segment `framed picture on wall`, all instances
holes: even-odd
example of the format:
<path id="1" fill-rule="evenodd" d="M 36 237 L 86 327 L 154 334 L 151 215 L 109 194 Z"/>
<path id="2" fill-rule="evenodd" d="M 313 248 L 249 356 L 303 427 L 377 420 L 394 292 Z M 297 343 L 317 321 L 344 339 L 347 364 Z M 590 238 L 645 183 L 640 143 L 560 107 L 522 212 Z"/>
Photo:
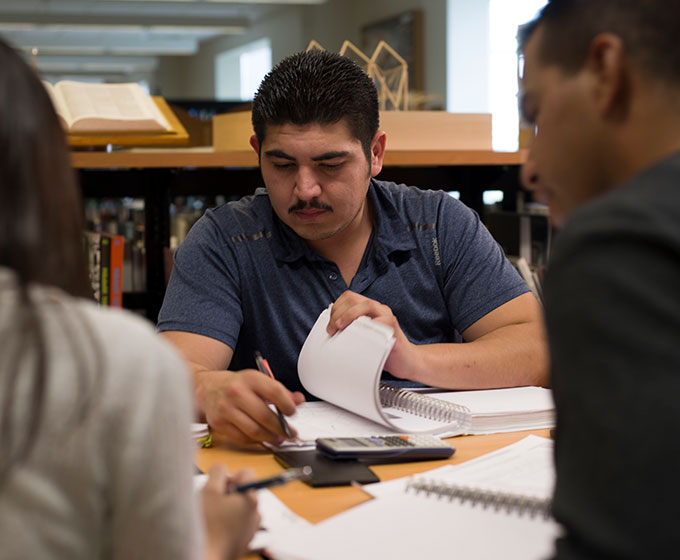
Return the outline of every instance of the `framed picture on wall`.
<path id="1" fill-rule="evenodd" d="M 422 12 L 418 10 L 411 10 L 385 19 L 364 25 L 360 30 L 361 50 L 370 57 L 381 40 L 389 44 L 406 62 L 408 66 L 408 90 L 413 93 L 422 92 L 424 87 L 423 72 L 422 25 Z"/>

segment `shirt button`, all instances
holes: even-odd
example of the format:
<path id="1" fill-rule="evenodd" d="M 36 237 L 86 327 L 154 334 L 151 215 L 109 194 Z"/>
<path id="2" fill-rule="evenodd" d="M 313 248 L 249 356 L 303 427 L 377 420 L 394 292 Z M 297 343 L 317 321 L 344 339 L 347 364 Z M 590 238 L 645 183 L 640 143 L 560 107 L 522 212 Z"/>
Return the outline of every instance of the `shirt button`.
<path id="1" fill-rule="evenodd" d="M 331 280 L 336 280 L 338 277 L 336 273 L 332 272 L 327 277 Z"/>

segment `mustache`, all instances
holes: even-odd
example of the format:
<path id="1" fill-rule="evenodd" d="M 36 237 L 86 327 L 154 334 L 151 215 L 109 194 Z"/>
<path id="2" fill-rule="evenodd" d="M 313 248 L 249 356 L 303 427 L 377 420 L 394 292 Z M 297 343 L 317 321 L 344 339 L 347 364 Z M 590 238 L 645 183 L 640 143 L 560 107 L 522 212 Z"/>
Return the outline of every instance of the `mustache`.
<path id="1" fill-rule="evenodd" d="M 330 211 L 332 212 L 333 210 L 332 206 L 321 202 L 316 199 L 312 199 L 312 200 L 308 202 L 301 200 L 299 201 L 288 209 L 288 214 L 296 211 L 304 210 L 308 208 Z"/>

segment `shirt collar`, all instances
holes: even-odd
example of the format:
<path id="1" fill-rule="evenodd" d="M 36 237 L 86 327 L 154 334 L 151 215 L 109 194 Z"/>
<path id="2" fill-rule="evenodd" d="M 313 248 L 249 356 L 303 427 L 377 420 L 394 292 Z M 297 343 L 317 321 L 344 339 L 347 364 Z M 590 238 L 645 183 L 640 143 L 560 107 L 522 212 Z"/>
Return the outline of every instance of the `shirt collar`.
<path id="1" fill-rule="evenodd" d="M 367 195 L 367 199 L 372 207 L 374 221 L 374 233 L 372 237 L 376 252 L 388 255 L 395 251 L 409 251 L 416 247 L 414 239 L 409 233 L 411 226 L 400 216 L 394 203 L 392 195 L 382 182 L 371 179 Z M 273 223 L 272 228 L 272 249 L 277 260 L 284 262 L 293 262 L 304 257 L 310 260 L 321 260 L 321 256 L 311 249 L 307 245 L 290 227 L 280 220 L 272 208 Z"/>

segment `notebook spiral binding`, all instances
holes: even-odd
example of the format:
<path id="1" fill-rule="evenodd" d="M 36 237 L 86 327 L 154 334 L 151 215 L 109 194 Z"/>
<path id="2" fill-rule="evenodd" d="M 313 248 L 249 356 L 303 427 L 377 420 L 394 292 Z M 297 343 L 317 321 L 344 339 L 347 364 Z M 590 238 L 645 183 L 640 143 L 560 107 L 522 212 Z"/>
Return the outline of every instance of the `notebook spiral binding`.
<path id="1" fill-rule="evenodd" d="M 497 511 L 503 511 L 520 515 L 527 515 L 533 518 L 537 516 L 548 520 L 551 516 L 551 500 L 547 499 L 508 493 L 498 492 L 423 480 L 410 480 L 406 487 L 406 492 L 412 491 L 416 493 L 423 493 L 453 500 L 457 500 L 463 503 L 468 502 L 474 505 L 478 505 L 484 508 L 492 508 Z"/>
<path id="2" fill-rule="evenodd" d="M 469 430 L 471 423 L 471 412 L 467 407 L 445 401 L 385 383 L 380 383 L 379 390 L 380 402 L 383 407 L 390 407 L 408 412 L 429 419 L 450 423 L 457 423 L 462 432 Z"/>

